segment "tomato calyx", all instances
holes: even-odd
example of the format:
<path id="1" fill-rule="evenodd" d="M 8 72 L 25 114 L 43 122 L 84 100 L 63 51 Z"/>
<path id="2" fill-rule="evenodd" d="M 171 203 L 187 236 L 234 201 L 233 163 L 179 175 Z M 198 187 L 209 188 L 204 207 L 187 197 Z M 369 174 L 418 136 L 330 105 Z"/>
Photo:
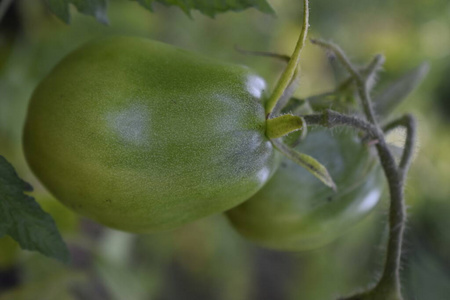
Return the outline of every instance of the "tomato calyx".
<path id="1" fill-rule="evenodd" d="M 304 121 L 301 117 L 290 114 L 286 114 L 270 119 L 266 119 L 266 135 L 269 139 L 273 139 L 282 137 L 292 132 L 304 129 Z"/>

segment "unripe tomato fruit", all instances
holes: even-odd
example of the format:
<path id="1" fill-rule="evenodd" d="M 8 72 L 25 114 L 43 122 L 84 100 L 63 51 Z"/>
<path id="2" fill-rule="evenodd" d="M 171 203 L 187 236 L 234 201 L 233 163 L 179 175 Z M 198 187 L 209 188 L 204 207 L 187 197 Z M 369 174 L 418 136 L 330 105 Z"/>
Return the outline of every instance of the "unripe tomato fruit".
<path id="1" fill-rule="evenodd" d="M 369 150 L 368 146 L 363 145 L 355 133 L 351 131 L 342 131 L 332 132 L 322 129 L 309 132 L 305 140 L 296 147 L 301 152 L 312 155 L 325 165 L 336 183 L 338 190 L 334 192 L 319 181 L 309 173 L 289 159 L 283 159 L 279 168 L 265 186 L 247 201 L 227 212 L 227 216 L 237 231 L 247 238 L 266 247 L 276 249 L 297 251 L 314 249 L 322 246 L 334 240 L 367 215 L 378 203 L 382 192 L 382 174 L 376 163 L 376 159 Z"/>
<path id="2" fill-rule="evenodd" d="M 154 41 L 132 37 L 113 37 L 83 46 L 63 59 L 39 85 L 32 96 L 24 130 L 24 151 L 30 167 L 45 186 L 62 202 L 76 211 L 110 227 L 133 232 L 151 232 L 169 229 L 208 215 L 224 211 L 246 200 L 261 188 L 276 167 L 277 161 L 273 147 L 265 135 L 265 111 L 263 105 L 265 82 L 245 67 L 216 61 Z"/>

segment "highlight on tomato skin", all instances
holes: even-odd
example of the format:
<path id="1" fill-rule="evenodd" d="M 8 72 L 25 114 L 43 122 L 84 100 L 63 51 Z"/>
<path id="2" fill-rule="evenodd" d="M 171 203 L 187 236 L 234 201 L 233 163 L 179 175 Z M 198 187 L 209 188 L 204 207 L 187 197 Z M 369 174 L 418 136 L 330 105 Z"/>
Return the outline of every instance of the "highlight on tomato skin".
<path id="1" fill-rule="evenodd" d="M 257 192 L 272 174 L 278 165 L 274 148 L 265 135 L 265 113 L 263 105 L 266 86 L 265 81 L 248 68 L 214 60 L 158 42 L 136 37 L 111 37 L 84 45 L 61 61 L 36 89 L 30 102 L 24 133 L 24 152 L 31 169 L 52 194 L 68 207 L 105 225 L 125 231 L 148 233 L 171 229 L 209 215 L 222 212 L 241 203 Z"/>
<path id="2" fill-rule="evenodd" d="M 362 144 L 360 139 L 354 131 L 342 131 L 328 132 L 322 128 L 311 131 L 303 142 L 297 146 L 298 150 L 316 156 L 327 168 L 335 180 L 338 188 L 336 193 L 324 185 L 310 174 L 291 161 L 284 159 L 279 168 L 267 184 L 246 202 L 230 210 L 226 214 L 232 226 L 242 235 L 252 241 L 265 247 L 279 250 L 300 251 L 315 249 L 323 246 L 335 240 L 368 215 L 380 201 L 384 186 L 383 175 L 375 157 L 368 147 Z"/>

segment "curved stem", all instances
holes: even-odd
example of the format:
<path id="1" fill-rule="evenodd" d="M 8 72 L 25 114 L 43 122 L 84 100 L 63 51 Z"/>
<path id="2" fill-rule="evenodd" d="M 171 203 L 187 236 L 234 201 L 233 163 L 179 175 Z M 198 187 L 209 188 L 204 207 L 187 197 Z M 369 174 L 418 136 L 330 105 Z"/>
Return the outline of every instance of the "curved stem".
<path id="1" fill-rule="evenodd" d="M 327 110 L 323 113 L 307 115 L 302 116 L 306 123 L 312 125 L 319 125 L 324 126 L 330 128 L 338 126 L 347 126 L 355 128 L 360 130 L 364 132 L 372 138 L 379 139 L 378 132 L 376 127 L 366 121 L 360 119 L 356 117 L 352 116 L 345 115 L 331 110 Z"/>
<path id="2" fill-rule="evenodd" d="M 412 160 L 414 152 L 416 142 L 417 132 L 416 134 L 417 127 L 415 118 L 412 115 L 408 114 L 404 117 L 407 134 L 407 138 L 406 136 L 405 146 L 401 161 L 400 160 L 399 169 L 403 172 L 402 176 L 405 177 L 410 167 Z"/>
<path id="3" fill-rule="evenodd" d="M 385 299 L 388 294 L 401 299 L 400 288 L 399 274 L 405 218 L 406 215 L 403 190 L 404 184 L 404 172 L 396 165 L 394 157 L 388 147 L 381 129 L 376 119 L 368 87 L 367 81 L 350 62 L 343 51 L 337 45 L 319 40 L 313 40 L 314 43 L 334 53 L 341 63 L 354 78 L 357 86 L 360 98 L 366 117 L 371 124 L 376 128 L 378 140 L 376 147 L 384 172 L 388 181 L 390 196 L 391 197 L 389 215 L 389 237 L 387 249 L 387 254 L 384 269 L 381 279 L 374 289 L 365 296 L 360 299 Z M 412 147 L 413 139 L 410 138 L 410 143 L 405 146 Z M 413 152 L 411 148 L 407 153 Z M 408 164 L 410 159 L 407 158 Z"/>
<path id="4" fill-rule="evenodd" d="M 379 292 L 384 296 L 390 292 L 400 295 L 400 288 L 399 273 L 403 239 L 404 225 L 406 216 L 406 212 L 404 202 L 404 195 L 403 191 L 404 181 L 401 175 L 398 171 L 394 158 L 387 145 L 383 137 L 376 146 L 377 151 L 379 155 L 382 166 L 388 182 L 390 196 L 389 223 L 389 235 L 386 258 L 384 266 L 384 270 L 381 278 L 375 289 L 384 290 L 388 292 Z"/>
<path id="5" fill-rule="evenodd" d="M 412 150 L 414 146 L 415 126 L 414 118 L 409 114 L 400 119 L 390 124 L 387 129 L 403 125 L 407 127 L 408 135 L 405 148 L 411 150 L 405 150 L 404 159 L 404 171 L 402 171 L 402 163 L 398 168 L 391 153 L 388 148 L 383 135 L 375 125 L 355 117 L 345 115 L 329 110 L 322 113 L 302 116 L 307 124 L 314 125 L 319 125 L 330 128 L 337 126 L 347 126 L 361 130 L 370 136 L 378 140 L 376 146 L 384 172 L 388 180 L 391 199 L 391 203 L 389 219 L 390 232 L 384 271 L 379 283 L 370 292 L 347 298 L 347 300 L 354 299 L 371 299 L 382 300 L 401 299 L 400 289 L 399 272 L 400 268 L 401 248 L 403 240 L 404 225 L 406 216 L 403 189 L 406 169 L 409 164 Z"/>
<path id="6" fill-rule="evenodd" d="M 345 123 L 350 126 L 359 128 L 369 132 L 372 136 L 377 137 L 378 142 L 375 146 L 379 156 L 380 162 L 388 182 L 390 197 L 391 197 L 389 215 L 389 235 L 386 258 L 383 273 L 380 280 L 376 286 L 366 293 L 357 295 L 346 299 L 385 300 L 401 300 L 401 296 L 399 275 L 406 211 L 404 201 L 404 186 L 405 176 L 410 164 L 414 146 L 415 138 L 415 121 L 409 114 L 402 119 L 391 124 L 385 129 L 390 129 L 401 124 L 407 128 L 407 138 L 403 155 L 399 167 L 395 162 L 393 155 L 388 147 L 383 133 L 376 119 L 369 90 L 367 77 L 363 77 L 358 70 L 354 67 L 341 49 L 336 45 L 322 41 L 314 40 L 313 43 L 325 48 L 334 54 L 355 80 L 362 105 L 367 119 L 371 126 L 367 126 L 364 122 L 356 121 L 352 119 L 345 119 L 340 116 L 335 120 L 336 124 Z M 382 63 L 384 59 L 380 56 L 374 62 L 374 68 Z M 334 122 L 328 116 L 324 126 L 330 127 L 330 123 Z M 305 121 L 308 122 L 308 117 L 304 116 Z M 323 115 L 329 115 L 329 112 Z"/>
<path id="7" fill-rule="evenodd" d="M 283 95 L 288 87 L 292 82 L 292 80 L 296 74 L 299 64 L 301 51 L 303 48 L 305 43 L 309 25 L 309 5 L 308 0 L 303 0 L 304 5 L 303 22 L 302 30 L 294 51 L 286 68 L 282 75 L 278 81 L 276 86 L 272 94 L 267 103 L 266 108 L 266 116 L 268 119 L 271 115 L 274 108 L 279 100 Z"/>
<path id="8" fill-rule="evenodd" d="M 389 123 L 383 127 L 383 131 L 386 133 L 398 127 L 405 127 L 407 132 L 404 150 L 400 161 L 399 168 L 404 174 L 406 174 L 412 161 L 413 153 L 415 147 L 416 131 L 416 123 L 415 119 L 412 115 L 408 114 L 404 116 Z"/>
<path id="9" fill-rule="evenodd" d="M 277 115 L 281 112 L 281 111 L 286 105 L 291 98 L 295 91 L 298 87 L 299 82 L 300 70 L 297 68 L 294 73 L 292 78 L 290 82 L 284 91 L 284 92 L 278 100 L 271 114 L 272 116 Z"/>

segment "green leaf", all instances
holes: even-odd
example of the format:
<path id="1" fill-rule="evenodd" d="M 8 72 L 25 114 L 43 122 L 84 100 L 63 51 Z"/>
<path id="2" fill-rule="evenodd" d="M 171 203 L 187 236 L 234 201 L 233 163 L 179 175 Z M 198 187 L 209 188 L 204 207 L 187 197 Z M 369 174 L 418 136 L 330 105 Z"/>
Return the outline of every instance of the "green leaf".
<path id="1" fill-rule="evenodd" d="M 186 14 L 190 16 L 192 10 L 197 10 L 206 15 L 212 17 L 219 13 L 223 13 L 229 11 L 241 11 L 250 8 L 254 8 L 259 10 L 264 13 L 274 14 L 273 10 L 266 0 L 223 0 L 219 1 L 205 0 L 132 0 L 137 2 L 148 10 L 153 11 L 152 3 L 157 2 L 169 6 L 177 6 L 183 10 Z M 77 9 L 81 13 L 95 17 L 100 23 L 107 24 L 109 23 L 106 11 L 107 12 L 108 0 L 45 0 L 50 10 L 59 18 L 66 23 L 69 24 L 71 19 L 69 7 L 69 4 L 73 4 Z"/>
<path id="2" fill-rule="evenodd" d="M 69 252 L 59 233 L 51 216 L 42 210 L 37 202 L 31 197 L 23 193 L 25 191 L 32 191 L 32 186 L 18 177 L 14 169 L 3 156 L 0 156 L 0 237 L 6 234 L 10 236 L 18 242 L 23 249 L 38 251 L 45 255 L 67 263 L 69 259 Z"/>
<path id="3" fill-rule="evenodd" d="M 73 4 L 77 9 L 81 13 L 95 17 L 100 23 L 107 24 L 109 23 L 108 18 L 106 13 L 108 4 L 108 0 L 45 0 L 49 8 L 55 15 L 69 25 L 71 19 L 70 14 L 69 8 L 69 4 Z"/>
<path id="4" fill-rule="evenodd" d="M 299 152 L 294 149 L 287 146 L 281 142 L 275 140 L 271 140 L 274 146 L 287 157 L 296 163 L 304 168 L 321 181 L 326 185 L 336 191 L 337 190 L 336 185 L 330 175 L 328 171 L 324 166 L 311 156 Z"/>
<path id="5" fill-rule="evenodd" d="M 273 10 L 266 0 L 222 0 L 218 1 L 208 0 L 134 0 L 143 6 L 151 11 L 153 10 L 152 6 L 154 2 L 157 2 L 169 6 L 177 6 L 183 10 L 189 16 L 192 10 L 197 10 L 206 15 L 212 17 L 219 13 L 223 13 L 229 11 L 241 11 L 250 8 L 254 8 L 259 10 L 264 13 L 274 14 Z"/>
<path id="6" fill-rule="evenodd" d="M 375 109 L 376 113 L 383 118 L 387 117 L 391 113 L 393 109 L 401 103 L 422 81 L 428 72 L 429 70 L 429 63 L 423 63 L 396 80 L 391 84 L 384 90 L 374 97 L 374 101 Z"/>

